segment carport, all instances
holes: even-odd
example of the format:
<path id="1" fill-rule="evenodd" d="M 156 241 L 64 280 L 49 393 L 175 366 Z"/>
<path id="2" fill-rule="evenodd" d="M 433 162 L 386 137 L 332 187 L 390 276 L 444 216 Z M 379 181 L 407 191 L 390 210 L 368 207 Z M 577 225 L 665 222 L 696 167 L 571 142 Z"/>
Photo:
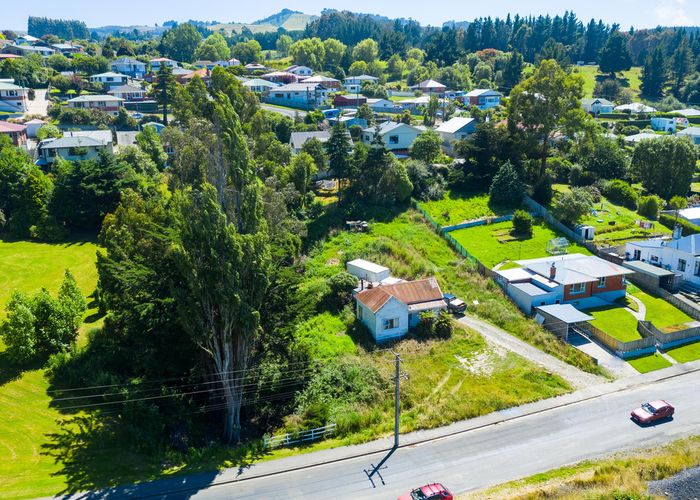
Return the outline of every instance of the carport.
<path id="1" fill-rule="evenodd" d="M 673 293 L 675 292 L 679 284 L 679 280 L 676 280 L 674 272 L 648 263 L 636 260 L 638 261 L 627 261 L 622 263 L 623 266 L 635 271 L 634 280 L 640 282 L 641 285 L 648 289 L 655 290 L 661 288 Z"/>
<path id="2" fill-rule="evenodd" d="M 535 321 L 565 340 L 568 341 L 569 332 L 571 327 L 576 324 L 593 320 L 593 317 L 580 311 L 570 304 L 555 304 L 536 307 Z"/>

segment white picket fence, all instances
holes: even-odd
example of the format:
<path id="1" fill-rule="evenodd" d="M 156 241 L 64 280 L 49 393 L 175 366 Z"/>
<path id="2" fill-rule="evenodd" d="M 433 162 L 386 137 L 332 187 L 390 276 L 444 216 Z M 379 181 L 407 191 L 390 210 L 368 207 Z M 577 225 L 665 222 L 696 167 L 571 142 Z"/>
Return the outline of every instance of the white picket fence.
<path id="1" fill-rule="evenodd" d="M 334 423 L 326 426 L 293 433 L 288 433 L 264 438 L 264 444 L 265 448 L 272 448 L 300 443 L 313 441 L 324 438 L 329 435 L 334 433 L 336 429 L 336 424 Z"/>

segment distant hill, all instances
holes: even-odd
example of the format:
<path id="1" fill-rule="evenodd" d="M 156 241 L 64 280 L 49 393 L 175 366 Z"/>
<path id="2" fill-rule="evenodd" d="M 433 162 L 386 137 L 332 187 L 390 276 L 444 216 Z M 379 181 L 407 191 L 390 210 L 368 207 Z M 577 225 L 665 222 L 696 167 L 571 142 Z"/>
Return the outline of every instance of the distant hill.
<path id="1" fill-rule="evenodd" d="M 304 30 L 307 24 L 319 16 L 305 14 L 301 12 L 288 9 L 283 9 L 282 11 L 251 23 L 221 23 L 209 26 L 209 30 L 216 31 L 223 29 L 228 32 L 234 31 L 239 33 L 245 26 L 253 33 L 257 33 L 275 31 L 281 27 L 288 31 L 299 31 Z"/>
<path id="2" fill-rule="evenodd" d="M 451 20 L 443 23 L 443 27 L 445 27 L 455 29 L 461 29 L 466 30 L 470 22 L 466 21 L 459 21 Z"/>

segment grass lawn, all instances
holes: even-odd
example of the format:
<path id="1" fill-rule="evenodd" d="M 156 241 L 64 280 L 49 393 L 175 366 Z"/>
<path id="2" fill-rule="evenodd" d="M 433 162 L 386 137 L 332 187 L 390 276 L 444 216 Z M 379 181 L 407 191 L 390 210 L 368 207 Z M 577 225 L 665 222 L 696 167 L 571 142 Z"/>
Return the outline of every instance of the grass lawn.
<path id="1" fill-rule="evenodd" d="M 658 222 L 654 222 L 654 230 L 646 231 L 636 226 L 635 221 L 648 219 L 623 206 L 614 204 L 602 196 L 601 201 L 594 206 L 595 212 L 587 215 L 581 220 L 581 224 L 593 226 L 595 230 L 594 242 L 599 246 L 616 246 L 633 239 L 644 239 L 656 234 L 663 235 L 672 233 L 669 229 Z M 556 184 L 552 187 L 558 192 L 564 192 L 570 189 L 568 185 Z M 614 226 L 609 224 L 615 222 Z"/>
<path id="2" fill-rule="evenodd" d="M 646 305 L 646 313 L 645 320 L 650 321 L 660 330 L 666 329 L 670 330 L 679 329 L 672 327 L 693 321 L 693 319 L 682 311 L 666 301 L 660 298 L 652 296 L 642 291 L 638 291 L 632 295 L 640 300 Z"/>
<path id="3" fill-rule="evenodd" d="M 435 221 L 444 226 L 454 225 L 467 221 L 484 217 L 511 214 L 515 208 L 494 205 L 490 203 L 488 193 L 479 192 L 477 193 L 464 193 L 453 191 L 447 191 L 443 199 L 433 201 L 421 202 L 420 205 Z"/>
<path id="4" fill-rule="evenodd" d="M 670 362 L 658 353 L 654 353 L 654 354 L 633 359 L 628 360 L 628 363 L 640 373 L 645 373 L 665 368 L 673 365 Z"/>
<path id="5" fill-rule="evenodd" d="M 532 237 L 525 239 L 516 238 L 511 235 L 512 222 L 503 222 L 489 225 L 485 225 L 454 231 L 449 233 L 473 255 L 485 265 L 490 268 L 500 262 L 507 260 L 517 260 L 543 257 L 547 257 L 546 246 L 548 241 L 561 235 L 538 219 L 533 227 Z M 570 241 L 568 252 L 574 253 L 591 254 L 588 250 Z"/>
<path id="6" fill-rule="evenodd" d="M 667 354 L 680 363 L 684 363 L 692 361 L 700 360 L 700 342 L 696 342 L 688 344 L 682 346 L 676 347 L 667 351 Z"/>
<path id="7" fill-rule="evenodd" d="M 641 335 L 636 331 L 637 320 L 632 314 L 619 305 L 612 305 L 585 311 L 596 319 L 590 322 L 594 326 L 607 333 L 620 341 L 625 342 L 641 339 Z"/>
<path id="8" fill-rule="evenodd" d="M 599 75 L 598 66 L 577 66 L 573 68 L 573 73 L 581 75 L 584 81 L 584 97 L 593 97 L 595 85 L 597 78 L 603 79 L 609 75 Z M 618 73 L 617 78 L 623 88 L 627 88 L 631 90 L 635 99 L 639 96 L 641 80 L 640 81 L 641 71 L 641 67 L 633 67 L 630 70 Z"/>

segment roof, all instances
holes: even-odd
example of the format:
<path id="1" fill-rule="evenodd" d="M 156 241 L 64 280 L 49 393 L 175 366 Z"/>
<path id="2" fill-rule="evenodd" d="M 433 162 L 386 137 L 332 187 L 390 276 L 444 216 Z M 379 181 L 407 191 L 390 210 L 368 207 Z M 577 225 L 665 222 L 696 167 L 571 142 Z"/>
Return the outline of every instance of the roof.
<path id="1" fill-rule="evenodd" d="M 108 94 L 124 93 L 133 92 L 147 92 L 143 88 L 131 85 L 123 85 L 115 87 L 108 91 Z"/>
<path id="2" fill-rule="evenodd" d="M 608 100 L 604 98 L 597 98 L 593 97 L 595 98 L 585 98 L 581 99 L 581 103 L 584 104 L 589 104 L 589 105 L 597 102 L 603 105 L 609 106 L 613 106 L 614 104 Z"/>
<path id="3" fill-rule="evenodd" d="M 679 135 L 700 136 L 700 127 L 690 127 L 678 132 L 678 136 Z"/>
<path id="4" fill-rule="evenodd" d="M 11 83 L 4 82 L 0 82 L 0 90 L 21 90 L 25 88 L 15 84 Z"/>
<path id="5" fill-rule="evenodd" d="M 530 283 L 516 283 L 509 285 L 512 287 L 520 290 L 530 296 L 547 295 L 545 294 L 551 293 Z"/>
<path id="6" fill-rule="evenodd" d="M 372 262 L 362 259 L 356 259 L 346 263 L 346 266 L 351 265 L 362 269 L 369 272 L 375 273 L 379 273 L 389 271 L 388 268 Z"/>
<path id="7" fill-rule="evenodd" d="M 493 271 L 504 278 L 509 282 L 520 281 L 527 281 L 531 279 L 533 275 L 531 272 L 526 269 L 522 268 L 513 268 L 511 269 L 499 270 Z"/>
<path id="8" fill-rule="evenodd" d="M 580 254 L 568 254 L 564 256 L 554 256 L 546 258 L 517 261 L 517 263 L 537 274 L 549 278 L 552 265 L 556 268 L 556 274 L 551 280 L 557 283 L 565 285 L 598 281 L 600 278 L 630 274 L 634 271 L 594 256 L 587 256 Z"/>
<path id="9" fill-rule="evenodd" d="M 250 79 L 243 82 L 242 81 L 242 85 L 246 87 L 252 87 L 263 86 L 273 88 L 280 86 L 277 83 L 266 80 L 259 78 L 253 78 L 255 79 Z"/>
<path id="10" fill-rule="evenodd" d="M 463 128 L 467 126 L 473 122 L 475 122 L 475 118 L 461 117 L 454 117 L 449 120 L 441 124 L 436 130 L 438 132 L 448 133 L 452 134 L 457 132 Z"/>
<path id="11" fill-rule="evenodd" d="M 658 248 L 663 246 L 664 240 L 657 238 L 653 239 L 644 240 L 636 241 L 631 241 L 626 244 L 634 246 L 641 248 Z"/>
<path id="12" fill-rule="evenodd" d="M 25 122 L 25 125 L 32 124 L 46 124 L 46 121 L 36 118 Z"/>
<path id="13" fill-rule="evenodd" d="M 302 80 L 302 82 L 309 83 L 314 83 L 335 82 L 339 84 L 340 80 L 334 78 L 328 77 L 321 75 L 314 75 L 309 77 Z"/>
<path id="14" fill-rule="evenodd" d="M 383 307 L 392 297 L 407 305 L 412 305 L 429 302 L 443 301 L 443 294 L 437 282 L 433 277 L 415 281 L 409 281 L 388 285 L 383 285 L 362 291 L 356 294 L 356 299 L 375 313 Z"/>
<path id="15" fill-rule="evenodd" d="M 687 109 L 676 110 L 672 111 L 672 113 L 676 113 L 686 117 L 695 117 L 700 116 L 700 110 L 695 109 L 691 108 L 685 108 Z"/>
<path id="16" fill-rule="evenodd" d="M 120 73 L 114 72 L 104 72 L 106 73 L 94 74 L 96 75 L 91 75 L 90 78 L 105 77 L 120 77 L 127 78 L 128 80 L 128 76 Z"/>
<path id="17" fill-rule="evenodd" d="M 418 84 L 411 87 L 412 88 L 418 88 L 416 89 L 425 88 L 441 88 L 446 89 L 446 86 L 442 84 L 441 83 L 431 79 L 420 82 L 419 84 Z"/>
<path id="18" fill-rule="evenodd" d="M 364 75 L 355 76 L 351 76 L 346 78 L 345 81 L 354 81 L 352 80 L 359 81 L 377 81 L 380 79 L 378 78 L 370 75 L 362 74 Z"/>
<path id="19" fill-rule="evenodd" d="M 20 132 L 26 129 L 26 126 L 24 125 L 17 124 L 4 121 L 0 121 L 0 133 L 11 133 Z"/>
<path id="20" fill-rule="evenodd" d="M 140 131 L 116 131 L 117 143 L 121 147 L 133 145 L 136 143 L 136 136 Z"/>
<path id="21" fill-rule="evenodd" d="M 492 95 L 501 95 L 498 91 L 490 89 L 475 89 L 465 94 L 466 97 L 479 97 L 479 96 L 491 94 Z"/>
<path id="22" fill-rule="evenodd" d="M 75 148 L 76 147 L 100 147 L 105 145 L 102 142 L 90 137 L 64 137 L 41 143 L 40 148 L 45 149 Z"/>
<path id="23" fill-rule="evenodd" d="M 540 306 L 535 309 L 569 324 L 571 324 L 593 320 L 594 318 L 580 311 L 570 304 L 555 304 L 551 305 Z"/>
<path id="24" fill-rule="evenodd" d="M 145 65 L 146 63 L 143 62 L 133 58 L 124 56 L 125 57 L 120 57 L 114 60 L 111 64 L 119 63 L 124 64 L 126 63 L 133 64 Z"/>
<path id="25" fill-rule="evenodd" d="M 674 272 L 655 266 L 645 262 L 637 261 L 627 261 L 622 265 L 642 274 L 652 275 L 658 277 L 673 276 Z"/>
<path id="26" fill-rule="evenodd" d="M 688 253 L 696 256 L 700 255 L 700 234 L 695 234 L 680 238 L 680 239 L 663 242 L 662 246 L 676 249 L 680 251 Z"/>
<path id="27" fill-rule="evenodd" d="M 321 85 L 317 83 L 291 83 L 289 84 L 283 85 L 275 89 L 276 91 L 291 92 L 296 92 L 314 90 Z"/>
<path id="28" fill-rule="evenodd" d="M 322 142 L 328 141 L 330 137 L 330 131 L 312 131 L 310 132 L 292 132 L 290 138 L 290 143 L 294 150 L 301 149 L 304 144 L 310 139 L 315 138 Z"/>
<path id="29" fill-rule="evenodd" d="M 700 219 L 700 207 L 693 207 L 679 210 L 678 212 L 680 216 L 688 220 L 693 220 Z"/>
<path id="30" fill-rule="evenodd" d="M 66 102 L 88 102 L 109 101 L 122 101 L 124 99 L 109 95 L 85 95 L 70 99 Z"/>
<path id="31" fill-rule="evenodd" d="M 652 140 L 659 139 L 665 137 L 664 135 L 651 133 L 643 133 L 635 134 L 628 136 L 624 137 L 625 142 L 632 142 L 637 143 L 643 140 Z"/>
<path id="32" fill-rule="evenodd" d="M 614 108 L 615 111 L 630 111 L 636 113 L 647 113 L 656 112 L 656 108 L 651 107 L 646 105 L 642 103 L 637 102 L 633 103 L 621 105 Z"/>
<path id="33" fill-rule="evenodd" d="M 79 130 L 77 131 L 64 131 L 64 137 L 88 137 L 98 141 L 102 144 L 109 144 L 113 142 L 111 130 Z"/>
<path id="34" fill-rule="evenodd" d="M 384 135 L 398 128 L 407 127 L 414 130 L 418 133 L 422 131 L 418 128 L 407 124 L 388 121 L 389 122 L 384 122 L 379 125 L 379 135 L 383 136 Z M 367 132 L 374 133 L 376 129 L 375 127 L 368 127 L 362 131 Z"/>
<path id="35" fill-rule="evenodd" d="M 163 57 L 158 57 L 160 58 L 156 58 L 150 59 L 150 62 L 165 62 L 169 61 L 176 62 L 172 59 Z"/>

